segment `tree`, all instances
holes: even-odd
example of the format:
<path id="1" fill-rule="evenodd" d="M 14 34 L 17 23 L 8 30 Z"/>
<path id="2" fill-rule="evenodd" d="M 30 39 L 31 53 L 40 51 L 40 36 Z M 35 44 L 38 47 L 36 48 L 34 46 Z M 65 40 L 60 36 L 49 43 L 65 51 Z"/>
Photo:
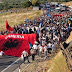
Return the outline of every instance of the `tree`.
<path id="1" fill-rule="evenodd" d="M 33 4 L 29 1 L 24 1 L 26 2 L 22 3 L 22 7 L 26 8 L 27 7 L 31 7 L 29 6 Z"/>
<path id="2" fill-rule="evenodd" d="M 32 5 L 36 6 L 38 4 L 38 0 L 32 0 Z"/>

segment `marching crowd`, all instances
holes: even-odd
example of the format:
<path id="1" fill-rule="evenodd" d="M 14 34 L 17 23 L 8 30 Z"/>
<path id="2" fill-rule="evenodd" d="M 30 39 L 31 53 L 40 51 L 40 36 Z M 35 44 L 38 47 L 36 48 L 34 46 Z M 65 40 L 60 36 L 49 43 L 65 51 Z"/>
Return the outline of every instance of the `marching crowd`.
<path id="1" fill-rule="evenodd" d="M 43 15 L 39 18 L 38 18 L 37 22 L 38 21 L 35 25 L 31 24 L 30 26 L 32 26 L 28 29 L 31 29 L 32 27 L 32 32 L 37 33 L 37 38 L 34 45 L 29 49 L 31 49 L 30 52 L 32 56 L 32 60 L 34 60 L 35 54 L 39 54 L 37 55 L 41 57 L 41 55 L 43 52 L 45 56 L 45 60 L 47 58 L 48 54 L 50 54 L 55 51 L 55 50 L 58 44 L 59 46 L 59 43 L 65 41 L 68 37 L 72 29 L 72 12 L 68 11 L 63 11 L 65 12 L 60 12 L 60 14 L 64 14 L 64 16 L 55 16 L 53 15 L 57 13 L 56 12 L 52 12 L 48 13 L 51 17 L 47 17 L 49 16 L 47 14 Z M 40 24 L 38 24 L 38 23 L 40 19 Z"/>
<path id="2" fill-rule="evenodd" d="M 51 54 L 51 52 L 54 52 L 56 48 L 57 45 L 59 45 L 59 43 L 65 41 L 68 37 L 72 29 L 72 12 L 68 11 L 59 12 L 58 14 L 64 14 L 64 16 L 56 16 L 54 15 L 58 13 L 54 11 L 52 12 L 47 12 L 47 14 L 43 14 L 43 15 L 37 18 L 35 18 L 32 22 L 30 18 L 28 21 L 25 21 L 25 24 L 21 24 L 16 26 L 14 24 L 13 31 L 7 32 L 9 31 L 3 31 L 5 32 L 1 31 L 0 34 L 1 35 L 6 35 L 10 33 L 24 34 L 28 34 L 35 33 L 37 34 L 35 43 L 34 44 L 30 49 L 30 52 L 32 56 L 32 60 L 34 60 L 35 54 L 38 54 L 41 58 L 41 54 L 44 53 L 45 57 L 45 59 L 47 58 L 47 54 Z M 26 48 L 24 52 L 23 50 L 24 59 L 24 63 L 25 61 L 26 57 L 28 60 L 28 54 L 26 50 Z M 28 61 L 29 63 L 29 60 Z"/>

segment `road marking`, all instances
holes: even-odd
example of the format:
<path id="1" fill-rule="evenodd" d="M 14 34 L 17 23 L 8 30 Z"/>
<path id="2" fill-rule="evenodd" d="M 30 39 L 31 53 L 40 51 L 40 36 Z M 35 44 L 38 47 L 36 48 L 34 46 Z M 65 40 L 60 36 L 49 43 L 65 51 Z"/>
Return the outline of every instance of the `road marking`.
<path id="1" fill-rule="evenodd" d="M 25 70 L 32 62 L 30 62 L 30 63 L 26 65 L 24 69 L 21 70 L 21 72 Z M 33 58 L 28 59 L 31 60 Z M 36 58 L 38 58 L 37 55 Z M 36 61 L 36 60 L 35 59 L 35 61 Z"/>
<path id="2" fill-rule="evenodd" d="M 30 64 L 30 63 L 23 69 L 25 70 Z"/>
<path id="3" fill-rule="evenodd" d="M 53 64 L 48 71 L 46 72 L 50 72 L 53 67 Z"/>
<path id="4" fill-rule="evenodd" d="M 23 70 L 21 72 L 25 70 L 30 64 L 31 63 L 27 64 Z"/>
<path id="5" fill-rule="evenodd" d="M 1 71 L 2 72 L 4 72 L 6 70 L 16 62 L 21 59 L 19 57 L 18 59 L 8 66 L 8 67 Z"/>

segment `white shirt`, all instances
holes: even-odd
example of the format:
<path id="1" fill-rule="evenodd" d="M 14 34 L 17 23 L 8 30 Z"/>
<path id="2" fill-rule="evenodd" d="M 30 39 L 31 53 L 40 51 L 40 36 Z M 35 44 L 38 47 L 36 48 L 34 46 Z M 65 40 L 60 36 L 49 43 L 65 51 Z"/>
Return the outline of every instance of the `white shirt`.
<path id="1" fill-rule="evenodd" d="M 39 49 L 40 52 L 42 52 L 42 46 L 40 46 Z"/>
<path id="2" fill-rule="evenodd" d="M 46 46 L 44 46 L 44 52 L 46 52 L 48 47 Z"/>
<path id="3" fill-rule="evenodd" d="M 35 40 L 35 44 L 38 44 L 37 40 L 36 42 Z"/>
<path id="4" fill-rule="evenodd" d="M 25 56 L 23 57 L 27 57 L 28 56 L 28 52 L 27 51 L 23 51 L 22 54 Z"/>
<path id="5" fill-rule="evenodd" d="M 38 47 L 38 46 L 34 44 L 33 47 L 33 49 L 36 49 L 37 51 Z"/>
<path id="6" fill-rule="evenodd" d="M 3 56 L 4 52 L 2 50 L 0 53 L 0 56 Z"/>
<path id="7" fill-rule="evenodd" d="M 48 44 L 48 48 L 51 48 L 51 45 L 53 44 L 49 43 Z"/>
<path id="8" fill-rule="evenodd" d="M 52 49 L 55 49 L 55 44 L 52 44 Z"/>

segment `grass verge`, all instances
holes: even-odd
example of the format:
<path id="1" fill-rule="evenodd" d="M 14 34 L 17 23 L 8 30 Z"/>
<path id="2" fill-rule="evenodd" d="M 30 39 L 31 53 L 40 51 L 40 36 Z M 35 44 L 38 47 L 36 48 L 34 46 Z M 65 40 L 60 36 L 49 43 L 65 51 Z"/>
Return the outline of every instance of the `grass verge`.
<path id="1" fill-rule="evenodd" d="M 44 13 L 40 10 L 37 11 L 32 11 L 24 13 L 25 12 L 19 13 L 4 13 L 0 14 L 0 32 L 2 30 L 3 31 L 7 29 L 5 29 L 6 27 L 6 18 L 8 22 L 11 27 L 15 26 L 13 25 L 17 25 L 25 22 L 23 21 L 27 18 L 35 19 L 33 18 L 38 17 L 42 15 Z"/>
<path id="2" fill-rule="evenodd" d="M 70 72 L 70 71 L 67 66 L 65 58 L 62 53 L 61 51 L 60 51 L 53 60 L 52 63 L 53 61 L 51 68 L 47 71 L 50 72 Z"/>
<path id="3" fill-rule="evenodd" d="M 57 2 L 60 3 L 65 4 L 67 6 L 72 6 L 72 1 L 68 1 L 70 2 Z"/>

